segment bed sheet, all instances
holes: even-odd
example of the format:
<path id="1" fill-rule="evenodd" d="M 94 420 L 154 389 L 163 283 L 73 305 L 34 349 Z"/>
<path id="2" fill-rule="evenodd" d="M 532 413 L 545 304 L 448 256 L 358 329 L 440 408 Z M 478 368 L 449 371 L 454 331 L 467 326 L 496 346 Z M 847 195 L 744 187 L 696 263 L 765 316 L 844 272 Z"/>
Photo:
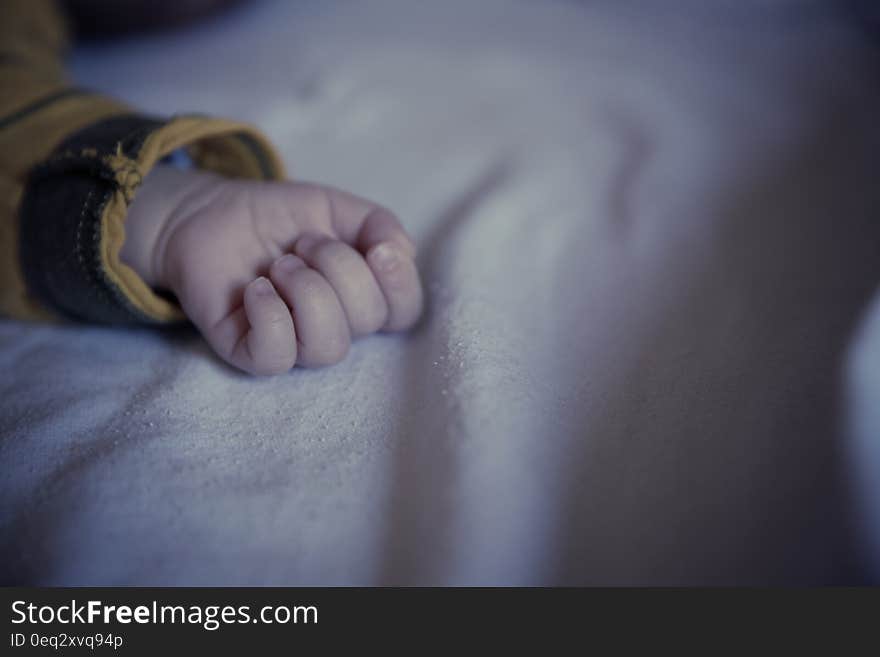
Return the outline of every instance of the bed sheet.
<path id="1" fill-rule="evenodd" d="M 277 143 L 295 177 L 325 182 L 380 201 L 398 213 L 416 239 L 430 307 L 412 335 L 362 338 L 340 366 L 260 380 L 237 374 L 217 360 L 193 331 L 0 324 L 0 567 L 4 581 L 40 584 L 762 584 L 866 581 L 880 545 L 870 530 L 876 507 L 880 322 L 863 321 L 880 275 L 876 119 L 880 105 L 876 48 L 829 3 L 680 2 L 557 2 L 296 2 L 265 0 L 240 7 L 193 29 L 77 49 L 71 61 L 76 79 L 154 113 L 202 112 L 255 122 Z"/>

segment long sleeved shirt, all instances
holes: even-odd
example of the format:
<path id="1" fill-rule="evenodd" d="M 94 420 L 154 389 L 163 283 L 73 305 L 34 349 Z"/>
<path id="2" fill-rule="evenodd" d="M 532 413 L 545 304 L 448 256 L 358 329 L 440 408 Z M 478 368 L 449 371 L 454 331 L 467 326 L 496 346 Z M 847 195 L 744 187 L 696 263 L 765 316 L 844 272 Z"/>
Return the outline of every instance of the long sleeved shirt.
<path id="1" fill-rule="evenodd" d="M 164 156 L 183 148 L 196 166 L 228 176 L 278 180 L 284 176 L 283 164 L 267 140 L 250 125 L 198 115 L 177 115 L 171 118 L 145 116 L 116 100 L 71 85 L 65 76 L 62 59 L 69 42 L 69 29 L 54 0 L 3 0 L 0 4 L 0 314 L 27 320 L 70 319 L 110 323 L 168 322 L 183 318 L 178 306 L 150 288 L 119 256 L 124 239 L 127 209 L 145 176 Z"/>

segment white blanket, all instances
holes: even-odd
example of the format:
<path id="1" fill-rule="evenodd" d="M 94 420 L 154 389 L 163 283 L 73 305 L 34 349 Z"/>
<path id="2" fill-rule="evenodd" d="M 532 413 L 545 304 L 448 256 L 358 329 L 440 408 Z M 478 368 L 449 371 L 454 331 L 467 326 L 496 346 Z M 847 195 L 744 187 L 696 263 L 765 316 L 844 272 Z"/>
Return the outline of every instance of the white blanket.
<path id="1" fill-rule="evenodd" d="M 418 242 L 431 307 L 421 327 L 409 337 L 381 336 L 360 340 L 341 366 L 260 380 L 239 375 L 218 361 L 194 332 L 0 324 L 0 573 L 7 582 L 50 584 L 665 584 L 857 582 L 870 577 L 873 512 L 878 518 L 880 320 L 853 352 L 853 412 L 843 416 L 841 373 L 846 351 L 880 276 L 877 167 L 880 82 L 877 52 L 854 24 L 817 2 L 532 2 L 500 0 L 416 3 L 399 0 L 341 3 L 269 0 L 242 7 L 191 30 L 80 48 L 71 62 L 78 81 L 157 113 L 201 112 L 252 121 L 275 141 L 296 177 L 329 183 L 380 201 L 397 211 Z"/>

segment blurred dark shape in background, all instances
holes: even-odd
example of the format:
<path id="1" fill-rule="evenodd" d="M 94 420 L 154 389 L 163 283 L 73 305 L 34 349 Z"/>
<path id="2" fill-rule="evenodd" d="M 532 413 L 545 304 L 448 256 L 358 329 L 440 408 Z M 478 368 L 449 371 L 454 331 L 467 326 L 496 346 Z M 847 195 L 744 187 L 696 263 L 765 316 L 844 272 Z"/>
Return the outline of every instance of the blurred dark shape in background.
<path id="1" fill-rule="evenodd" d="M 848 14 L 850 19 L 876 44 L 880 44 L 880 3 L 876 0 L 845 0 L 840 4 Z"/>
<path id="2" fill-rule="evenodd" d="M 67 10 L 78 36 L 86 38 L 103 38 L 127 35 L 131 33 L 184 26 L 234 5 L 242 4 L 251 0 L 60 0 Z M 874 39 L 880 41 L 880 3 L 875 0 L 841 0 L 838 8 L 851 14 L 862 28 L 869 32 Z M 834 6 L 833 0 L 792 0 L 784 7 L 799 12 L 806 12 L 817 6 Z M 687 2 L 669 2 L 667 10 L 671 12 L 692 10 L 694 6 Z"/>
<path id="3" fill-rule="evenodd" d="M 63 4 L 67 11 L 78 37 L 95 38 L 126 35 L 134 32 L 149 31 L 165 28 L 182 26 L 234 5 L 240 4 L 246 0 L 63 0 Z"/>
<path id="4" fill-rule="evenodd" d="M 875 0 L 848 0 L 848 5 L 859 21 L 863 25 L 871 32 L 874 37 L 880 39 L 880 4 Z"/>

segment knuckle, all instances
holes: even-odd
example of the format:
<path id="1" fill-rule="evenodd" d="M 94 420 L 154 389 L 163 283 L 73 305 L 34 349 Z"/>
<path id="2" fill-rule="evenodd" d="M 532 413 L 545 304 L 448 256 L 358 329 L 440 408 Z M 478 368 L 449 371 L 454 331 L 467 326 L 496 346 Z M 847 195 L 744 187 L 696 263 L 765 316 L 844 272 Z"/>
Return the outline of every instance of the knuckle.
<path id="1" fill-rule="evenodd" d="M 397 308 L 395 313 L 390 317 L 388 322 L 385 326 L 385 331 L 403 331 L 412 328 L 417 324 L 423 313 L 424 307 L 423 299 L 420 294 L 416 299 Z"/>
<path id="2" fill-rule="evenodd" d="M 295 272 L 294 289 L 294 294 L 305 300 L 313 300 L 322 296 L 327 293 L 329 289 L 329 285 L 320 273 L 312 269 L 304 268 Z"/>
<path id="3" fill-rule="evenodd" d="M 377 225 L 388 225 L 394 227 L 399 226 L 399 221 L 394 213 L 386 207 L 379 205 L 374 205 L 368 214 L 367 220 L 372 224 Z"/>
<path id="4" fill-rule="evenodd" d="M 363 336 L 372 334 L 381 329 L 385 322 L 385 319 L 373 316 L 358 320 L 352 321 L 352 333 L 356 336 Z"/>
<path id="5" fill-rule="evenodd" d="M 328 192 L 320 186 L 312 185 L 308 185 L 303 187 L 299 190 L 301 206 L 305 212 L 312 220 L 321 225 L 328 225 L 332 217 L 332 207 L 330 198 Z"/>
<path id="6" fill-rule="evenodd" d="M 284 279 L 294 275 L 300 269 L 306 267 L 305 262 L 298 256 L 291 254 L 287 254 L 275 260 L 270 267 L 270 278 L 275 279 Z"/>
<path id="7" fill-rule="evenodd" d="M 347 339 L 328 339 L 317 345 L 311 345 L 308 349 L 303 348 L 302 359 L 303 363 L 308 366 L 317 367 L 332 365 L 339 363 L 347 356 L 350 346 L 350 341 Z"/>
<path id="8" fill-rule="evenodd" d="M 322 264 L 328 264 L 345 262 L 349 262 L 353 256 L 358 255 L 349 246 L 340 241 L 332 239 L 326 239 L 317 245 L 315 248 L 314 258 Z"/>

